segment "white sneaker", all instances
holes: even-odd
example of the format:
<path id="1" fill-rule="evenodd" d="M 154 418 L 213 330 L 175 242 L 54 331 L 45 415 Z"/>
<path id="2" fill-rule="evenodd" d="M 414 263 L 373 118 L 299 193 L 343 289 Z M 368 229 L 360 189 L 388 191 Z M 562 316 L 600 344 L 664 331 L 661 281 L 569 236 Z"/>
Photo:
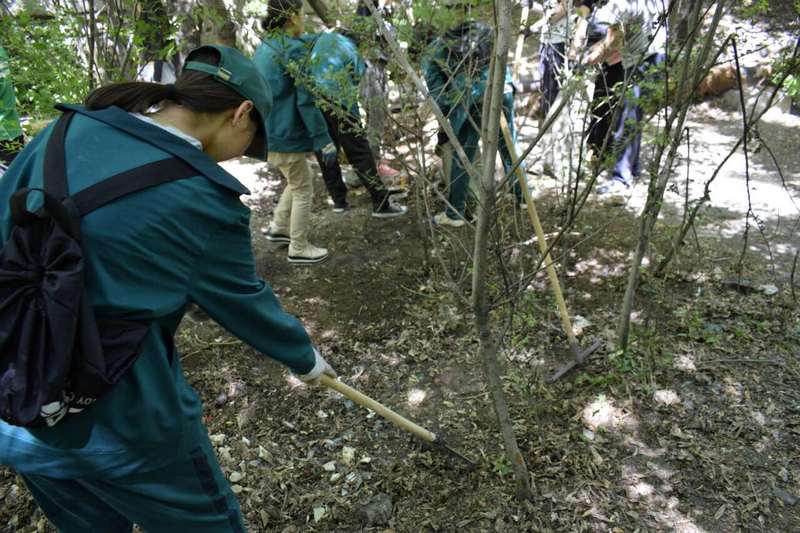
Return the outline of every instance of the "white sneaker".
<path id="1" fill-rule="evenodd" d="M 327 249 L 318 247 L 309 244 L 302 249 L 298 249 L 290 245 L 288 255 L 288 262 L 293 264 L 304 265 L 318 264 L 324 262 L 330 257 Z"/>
<path id="2" fill-rule="evenodd" d="M 268 241 L 278 244 L 283 245 L 288 245 L 291 241 L 290 237 L 287 232 L 285 232 L 278 230 L 271 225 L 268 228 L 262 229 L 262 233 Z"/>
<path id="3" fill-rule="evenodd" d="M 461 227 L 465 225 L 465 221 L 462 219 L 453 219 L 448 216 L 446 212 L 441 212 L 433 217 L 433 223 L 440 226 Z"/>
<path id="4" fill-rule="evenodd" d="M 629 183 L 617 178 L 612 178 L 605 183 L 597 187 L 597 195 L 622 195 L 628 193 L 630 189 Z"/>

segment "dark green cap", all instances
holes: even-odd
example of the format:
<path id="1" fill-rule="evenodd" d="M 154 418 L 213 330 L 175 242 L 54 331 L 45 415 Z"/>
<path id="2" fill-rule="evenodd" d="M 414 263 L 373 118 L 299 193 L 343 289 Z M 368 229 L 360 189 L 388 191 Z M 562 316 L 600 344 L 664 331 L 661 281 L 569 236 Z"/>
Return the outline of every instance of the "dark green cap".
<path id="1" fill-rule="evenodd" d="M 234 48 L 218 45 L 205 45 L 191 51 L 184 66 L 184 70 L 194 70 L 204 72 L 211 75 L 214 79 L 228 86 L 245 98 L 252 101 L 259 116 L 258 131 L 253 141 L 246 151 L 245 155 L 263 160 L 267 160 L 268 146 L 266 120 L 272 108 L 272 94 L 266 82 L 258 72 L 251 60 Z M 212 49 L 219 54 L 219 63 L 215 65 L 191 60 L 197 51 Z"/>

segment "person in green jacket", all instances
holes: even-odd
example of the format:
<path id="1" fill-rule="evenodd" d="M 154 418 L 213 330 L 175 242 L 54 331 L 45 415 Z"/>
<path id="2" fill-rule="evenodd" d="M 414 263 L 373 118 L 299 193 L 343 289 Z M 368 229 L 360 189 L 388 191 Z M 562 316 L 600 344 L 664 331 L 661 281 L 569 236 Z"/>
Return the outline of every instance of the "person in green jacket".
<path id="1" fill-rule="evenodd" d="M 407 212 L 406 207 L 397 205 L 392 201 L 400 197 L 391 195 L 406 192 L 398 189 L 390 192 L 380 179 L 375 157 L 362 124 L 358 103 L 360 79 L 364 71 L 364 63 L 354 43 L 346 36 L 336 32 L 325 32 L 308 37 L 312 49 L 307 62 L 307 82 L 316 98 L 336 147 L 344 151 L 349 163 L 353 166 L 360 181 L 369 193 L 373 205 L 372 216 L 376 218 L 390 218 L 401 216 Z M 347 189 L 344 183 L 337 153 L 326 155 L 321 152 L 316 153 L 326 187 L 334 203 L 334 212 L 345 212 L 349 207 L 347 200 Z"/>
<path id="2" fill-rule="evenodd" d="M 24 138 L 20 123 L 19 115 L 16 110 L 16 100 L 14 87 L 10 75 L 9 58 L 4 48 L 0 45 L 0 166 L 10 164 L 24 144 Z"/>
<path id="3" fill-rule="evenodd" d="M 288 244 L 288 262 L 295 264 L 316 264 L 327 260 L 329 256 L 327 249 L 312 245 L 307 237 L 313 194 L 313 177 L 307 158 L 318 150 L 329 156 L 336 153 L 336 148 L 331 139 L 325 119 L 316 105 L 314 97 L 302 83 L 295 83 L 303 74 L 304 63 L 309 53 L 309 46 L 303 36 L 302 0 L 271 0 L 261 26 L 267 33 L 252 59 L 271 90 L 274 102 L 273 111 L 267 120 L 267 130 L 272 146 L 268 161 L 278 168 L 288 182 L 275 210 L 274 216 L 265 237 L 273 243 Z"/>
<path id="4" fill-rule="evenodd" d="M 79 413 L 70 414 L 52 427 L 22 428 L 0 422 L 0 463 L 18 472 L 49 520 L 63 533 L 122 533 L 132 531 L 133 522 L 149 533 L 213 533 L 245 531 L 240 509 L 216 458 L 203 422 L 202 403 L 184 376 L 174 337 L 188 304 L 196 303 L 221 325 L 262 353 L 289 367 L 302 380 L 314 383 L 324 374 L 335 376 L 333 369 L 316 350 L 302 324 L 283 310 L 268 284 L 257 276 L 250 235 L 250 211 L 239 198 L 250 191 L 216 163 L 244 154 L 264 160 L 267 156 L 266 120 L 271 108 L 270 92 L 250 60 L 232 48 L 208 45 L 191 52 L 174 86 L 130 81 L 99 88 L 89 95 L 84 106 L 66 106 L 75 113 L 66 135 L 65 148 L 69 192 L 74 194 L 110 176 L 152 162 L 177 156 L 198 171 L 196 175 L 128 195 L 96 210 L 82 219 L 81 230 L 88 299 L 97 318 L 136 320 L 150 325 L 137 361 L 107 395 Z M 0 182 L 0 204 L 6 206 L 17 189 L 42 186 L 45 148 L 53 129 L 51 125 L 25 148 Z M 0 209 L 0 246 L 8 240 L 11 228 L 9 209 Z"/>
<path id="5" fill-rule="evenodd" d="M 467 156 L 472 161 L 477 152 L 480 136 L 482 102 L 488 80 L 491 49 L 494 40 L 493 31 L 485 25 L 472 20 L 466 20 L 432 41 L 422 56 L 421 63 L 429 92 L 450 123 Z M 449 182 L 448 205 L 446 210 L 434 216 L 434 224 L 458 227 L 465 225 L 465 210 L 469 184 L 469 177 L 457 154 L 453 152 Z M 507 68 L 503 101 L 503 111 L 514 139 L 514 88 L 510 72 Z M 499 146 L 502 161 L 507 174 L 511 168 L 511 157 L 501 133 Z M 515 181 L 514 190 L 517 201 L 521 201 L 520 184 Z M 465 7 L 459 3 L 454 8 Z"/>

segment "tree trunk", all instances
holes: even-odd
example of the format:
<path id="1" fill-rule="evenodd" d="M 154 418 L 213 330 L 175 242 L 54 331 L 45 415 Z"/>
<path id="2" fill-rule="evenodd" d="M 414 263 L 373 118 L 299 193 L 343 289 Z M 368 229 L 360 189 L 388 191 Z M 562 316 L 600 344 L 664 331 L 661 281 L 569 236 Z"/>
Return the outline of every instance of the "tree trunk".
<path id="1" fill-rule="evenodd" d="M 489 390 L 505 446 L 506 457 L 514 472 L 517 498 L 532 499 L 529 475 L 525 461 L 518 447 L 502 384 L 500 363 L 498 359 L 497 340 L 490 326 L 490 308 L 487 296 L 488 246 L 489 230 L 495 215 L 495 167 L 498 145 L 507 59 L 510 41 L 512 13 L 510 0 L 498 0 L 496 4 L 497 24 L 496 39 L 489 80 L 483 108 L 483 136 L 484 156 L 480 190 L 478 220 L 475 239 L 473 271 L 473 306 L 476 328 L 479 338 L 479 349 Z"/>
<path id="2" fill-rule="evenodd" d="M 236 27 L 232 20 L 223 0 L 202 0 L 201 4 L 205 8 L 204 15 L 202 37 L 203 44 L 218 44 L 236 48 Z"/>
<path id="3" fill-rule="evenodd" d="M 137 36 L 143 44 L 142 63 L 146 63 L 155 59 L 164 59 L 163 53 L 172 36 L 173 31 L 166 5 L 164 0 L 141 0 L 141 25 L 137 25 Z"/>
<path id="4" fill-rule="evenodd" d="M 664 136 L 670 139 L 669 151 L 665 161 L 663 157 L 667 146 L 661 145 L 657 150 L 655 161 L 656 171 L 652 173 L 646 203 L 640 219 L 639 240 L 630 267 L 629 275 L 617 329 L 618 349 L 627 350 L 630 330 L 630 318 L 639 281 L 642 261 L 648 249 L 652 232 L 657 220 L 672 170 L 672 166 L 683 136 L 683 128 L 691 99 L 687 98 L 675 103 L 666 121 Z M 675 64 L 682 67 L 677 87 L 696 87 L 707 70 L 707 60 L 713 44 L 714 36 L 725 7 L 725 0 L 719 0 L 712 23 L 704 37 L 703 48 L 695 61 L 692 56 L 693 46 L 699 31 L 690 31 L 688 45 L 681 54 L 681 60 Z M 691 19 L 693 28 L 702 23 L 700 16 L 703 2 L 696 2 Z"/>
<path id="5" fill-rule="evenodd" d="M 95 87 L 95 71 L 96 53 L 95 49 L 97 41 L 97 24 L 95 15 L 96 13 L 94 0 L 88 0 L 89 19 L 88 70 L 89 91 L 92 91 Z"/>
<path id="6" fill-rule="evenodd" d="M 195 8 L 198 6 L 194 0 L 167 0 L 171 15 L 177 18 L 180 22 L 180 27 L 176 39 L 178 47 L 178 52 L 173 59 L 173 66 L 176 72 L 180 72 L 180 69 L 187 53 L 201 44 L 202 39 L 200 26 L 195 19 Z"/>
<path id="7" fill-rule="evenodd" d="M 332 27 L 332 22 L 329 11 L 324 1 L 325 0 L 308 0 L 308 3 L 317 15 L 325 25 L 327 27 Z"/>

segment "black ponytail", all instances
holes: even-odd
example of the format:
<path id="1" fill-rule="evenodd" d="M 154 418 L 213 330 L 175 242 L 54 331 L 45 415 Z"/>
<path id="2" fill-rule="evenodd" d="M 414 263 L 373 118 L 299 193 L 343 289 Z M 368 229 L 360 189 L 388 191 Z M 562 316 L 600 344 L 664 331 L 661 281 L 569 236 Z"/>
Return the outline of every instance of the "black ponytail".
<path id="1" fill-rule="evenodd" d="M 84 101 L 87 109 L 96 110 L 116 106 L 130 112 L 144 113 L 153 106 L 164 101 L 174 102 L 197 112 L 221 112 L 238 107 L 246 99 L 233 89 L 217 81 L 209 74 L 193 70 L 185 70 L 178 77 L 175 83 L 165 85 L 147 82 L 120 82 L 101 87 L 91 92 Z M 201 49 L 186 59 L 216 65 L 220 60 L 219 53 L 212 49 Z"/>

